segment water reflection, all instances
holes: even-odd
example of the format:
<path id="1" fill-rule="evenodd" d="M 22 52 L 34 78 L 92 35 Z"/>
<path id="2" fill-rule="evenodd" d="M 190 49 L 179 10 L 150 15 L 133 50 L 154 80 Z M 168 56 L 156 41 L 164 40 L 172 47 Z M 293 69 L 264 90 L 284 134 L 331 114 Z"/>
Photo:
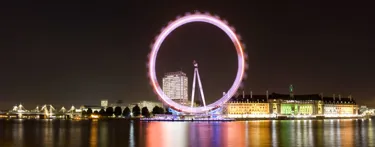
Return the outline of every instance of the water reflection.
<path id="1" fill-rule="evenodd" d="M 90 147 L 97 147 L 98 137 L 98 132 L 97 134 L 98 130 L 98 124 L 97 120 L 93 120 L 91 124 L 90 135 L 90 142 L 89 140 L 90 144 Z"/>
<path id="2" fill-rule="evenodd" d="M 247 144 L 251 146 L 270 146 L 272 143 L 272 133 L 270 133 L 270 129 L 271 131 L 272 129 L 271 125 L 272 121 L 250 121 L 248 124 L 249 132 L 247 132 L 247 133 L 249 137 L 250 138 L 246 139 Z"/>
<path id="3" fill-rule="evenodd" d="M 15 119 L 17 120 L 13 120 L 15 121 L 15 126 L 14 124 L 13 129 L 15 133 L 13 135 L 13 140 L 15 140 L 15 145 L 18 146 L 23 146 L 23 141 L 22 143 L 23 137 L 23 120 L 21 119 Z"/>
<path id="4" fill-rule="evenodd" d="M 339 135 L 341 140 L 340 141 L 341 144 L 339 145 L 346 147 L 354 146 L 355 144 L 353 138 L 354 138 L 354 134 L 352 129 L 353 125 L 352 120 L 340 120 L 338 124 L 336 125 L 340 128 L 337 128 L 338 131 L 340 135 Z M 345 140 L 344 142 L 342 141 Z"/>
<path id="5" fill-rule="evenodd" d="M 130 147 L 134 147 L 135 146 L 134 135 L 134 122 L 132 121 L 131 120 L 130 125 L 129 140 L 129 145 Z"/>
<path id="6" fill-rule="evenodd" d="M 374 134 L 375 130 L 374 129 L 374 125 L 370 125 L 372 124 L 366 126 L 368 126 L 367 133 L 368 131 L 367 136 L 369 142 L 368 143 L 368 144 L 373 145 L 375 146 L 374 139 Z M 370 119 L 368 123 L 371 123 L 371 119 Z M 364 127 L 366 127 L 365 125 Z"/>
<path id="7" fill-rule="evenodd" d="M 46 147 L 51 146 L 53 146 L 53 140 L 54 142 L 53 138 L 52 125 L 52 121 L 48 120 L 43 120 L 45 121 L 44 125 L 45 126 L 40 129 L 44 130 L 41 132 L 43 132 L 43 136 L 41 138 L 45 139 L 43 140 L 44 144 Z"/>
<path id="8" fill-rule="evenodd" d="M 271 122 L 272 126 L 269 132 L 270 132 L 271 135 L 272 133 L 272 146 L 277 146 L 279 141 L 278 142 L 278 138 L 277 136 L 278 130 L 276 126 L 277 123 L 276 120 L 272 120 Z"/>
<path id="9" fill-rule="evenodd" d="M 211 144 L 214 146 L 220 146 L 221 144 L 221 136 L 217 135 L 213 135 L 211 140 Z M 213 124 L 212 134 L 222 134 L 223 132 L 222 133 L 222 128 L 219 123 L 213 123 L 214 125 Z"/>
<path id="10" fill-rule="evenodd" d="M 108 122 L 106 121 L 101 121 L 97 124 L 99 124 L 99 129 L 98 127 L 99 133 L 100 134 L 96 136 L 99 136 L 99 146 L 102 147 L 107 146 L 108 144 Z"/>
<path id="11" fill-rule="evenodd" d="M 70 136 L 66 138 L 70 138 L 67 141 L 70 147 L 71 146 L 81 146 L 82 142 L 81 137 L 82 139 L 83 133 L 84 132 L 86 131 L 81 131 L 85 129 L 81 126 L 80 122 L 81 123 L 85 123 L 84 122 L 72 121 L 67 123 L 70 123 L 71 127 L 67 128 L 69 131 L 70 132 L 66 135 Z"/>
<path id="12" fill-rule="evenodd" d="M 331 120 L 278 120 L 222 122 L 145 122 L 122 120 L 74 121 L 68 120 L 0 120 L 0 147 L 6 147 L 10 146 L 19 147 L 25 146 L 36 147 L 58 147 L 62 146 L 77 147 L 102 147 L 107 146 L 136 147 L 167 147 L 202 146 L 206 147 L 213 146 L 218 147 L 237 146 L 241 147 L 252 146 L 375 146 L 374 141 L 374 121 L 350 119 L 340 120 L 333 119 Z"/>
<path id="13" fill-rule="evenodd" d="M 187 138 L 188 133 L 187 128 L 188 130 L 188 123 L 186 122 L 177 122 L 168 124 L 160 122 L 151 122 L 147 124 L 146 141 L 146 146 L 151 147 L 168 147 L 183 146 L 187 146 L 187 142 L 188 136 Z M 197 134 L 198 136 L 201 134 Z"/>

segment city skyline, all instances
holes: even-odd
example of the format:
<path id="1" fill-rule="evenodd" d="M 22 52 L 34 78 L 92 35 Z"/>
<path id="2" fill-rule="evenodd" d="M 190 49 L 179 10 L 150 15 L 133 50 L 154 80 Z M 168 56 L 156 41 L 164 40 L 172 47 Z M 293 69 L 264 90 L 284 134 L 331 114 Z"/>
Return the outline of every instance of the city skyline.
<path id="1" fill-rule="evenodd" d="M 127 103 L 143 100 L 159 101 L 149 85 L 146 65 L 149 46 L 162 27 L 179 15 L 196 10 L 216 14 L 227 20 L 241 35 L 249 57 L 247 78 L 244 82 L 245 91 L 263 94 L 266 90 L 281 93 L 289 91 L 287 85 L 294 84 L 296 94 L 315 93 L 350 95 L 361 105 L 375 106 L 374 80 L 375 70 L 371 65 L 375 63 L 373 56 L 374 23 L 371 5 L 346 3 L 334 3 L 302 2 L 298 4 L 246 4 L 238 2 L 228 3 L 193 2 L 161 4 L 156 2 L 145 3 L 139 2 L 93 3 L 88 6 L 70 3 L 54 4 L 47 2 L 42 4 L 6 2 L 0 9 L 2 21 L 0 25 L 0 35 L 3 40 L 0 47 L 3 51 L 0 57 L 2 69 L 0 73 L 0 108 L 8 108 L 16 104 L 22 103 L 30 107 L 40 104 L 60 104 L 66 106 L 96 103 L 102 99 L 108 99 L 109 101 L 122 100 Z M 165 71 L 174 71 L 181 68 L 189 75 L 193 75 L 192 59 L 200 62 L 200 72 L 207 102 L 214 101 L 221 96 L 223 91 L 227 90 L 233 82 L 237 65 L 235 52 L 232 43 L 220 29 L 206 24 L 194 23 L 179 28 L 170 35 L 162 45 L 156 65 L 157 73 L 160 81 Z"/>

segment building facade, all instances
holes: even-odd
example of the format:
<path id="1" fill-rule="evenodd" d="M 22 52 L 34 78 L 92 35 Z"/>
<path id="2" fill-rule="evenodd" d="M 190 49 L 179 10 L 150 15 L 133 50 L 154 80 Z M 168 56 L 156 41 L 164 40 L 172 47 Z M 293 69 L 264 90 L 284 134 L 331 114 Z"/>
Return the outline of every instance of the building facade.
<path id="1" fill-rule="evenodd" d="M 324 97 L 324 112 L 325 116 L 329 117 L 342 116 L 347 116 L 358 115 L 359 108 L 355 101 L 350 96 L 347 98 L 341 98 L 341 96 L 340 95 L 337 99 L 334 95 L 333 97 Z"/>
<path id="2" fill-rule="evenodd" d="M 101 100 L 101 107 L 107 108 L 108 106 L 108 100 Z"/>
<path id="3" fill-rule="evenodd" d="M 188 79 L 185 73 L 181 71 L 177 71 L 179 72 L 172 72 L 166 73 L 164 77 L 163 78 L 162 84 L 163 90 L 166 95 L 173 100 L 177 102 L 183 103 L 188 101 Z"/>
<path id="4" fill-rule="evenodd" d="M 272 107 L 271 113 L 275 115 L 286 115 L 298 116 L 303 115 L 301 116 L 319 115 L 323 115 L 323 103 L 322 98 L 319 94 L 301 95 L 295 95 L 291 93 L 289 94 L 281 94 L 273 93 L 267 97 L 269 97 L 269 102 Z"/>
<path id="5" fill-rule="evenodd" d="M 235 96 L 229 100 L 227 104 L 225 104 L 225 109 L 224 113 L 231 117 L 315 117 L 319 116 L 330 117 L 345 117 L 358 116 L 358 106 L 354 100 L 350 96 L 347 98 L 322 97 L 324 96 L 320 94 L 296 95 L 291 92 L 290 94 L 280 94 L 276 93 L 268 94 L 268 91 L 266 95 L 243 95 Z"/>
<path id="6" fill-rule="evenodd" d="M 231 117 L 237 117 L 235 118 L 242 117 L 263 117 L 266 115 L 270 114 L 270 110 L 268 101 L 265 96 L 266 95 L 240 95 L 238 96 L 233 98 L 225 104 L 224 108 L 224 113 Z"/>

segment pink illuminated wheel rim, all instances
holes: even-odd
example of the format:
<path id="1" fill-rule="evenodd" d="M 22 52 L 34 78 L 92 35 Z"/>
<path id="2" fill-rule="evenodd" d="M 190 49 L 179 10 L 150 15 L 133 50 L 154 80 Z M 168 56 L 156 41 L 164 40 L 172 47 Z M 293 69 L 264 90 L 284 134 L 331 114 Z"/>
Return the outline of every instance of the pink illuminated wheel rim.
<path id="1" fill-rule="evenodd" d="M 150 82 L 155 92 L 158 96 L 160 100 L 170 107 L 176 110 L 188 113 L 193 113 L 195 114 L 200 113 L 204 113 L 219 107 L 226 103 L 237 91 L 241 85 L 242 81 L 245 76 L 245 71 L 247 67 L 245 60 L 247 59 L 244 53 L 243 46 L 241 43 L 240 38 L 235 32 L 233 28 L 229 26 L 226 21 L 222 20 L 216 16 L 212 16 L 208 14 L 194 13 L 196 14 L 188 14 L 182 17 L 178 17 L 175 21 L 170 22 L 161 32 L 156 38 L 154 43 L 151 46 L 151 52 L 149 55 L 149 59 L 148 66 Z M 203 22 L 211 24 L 216 26 L 225 32 L 232 41 L 233 42 L 237 52 L 238 62 L 238 68 L 237 72 L 236 77 L 232 85 L 225 95 L 215 102 L 204 107 L 191 107 L 182 105 L 175 102 L 166 95 L 161 88 L 157 80 L 155 69 L 156 58 L 161 45 L 166 37 L 173 31 L 177 28 L 185 24 L 194 22 Z"/>

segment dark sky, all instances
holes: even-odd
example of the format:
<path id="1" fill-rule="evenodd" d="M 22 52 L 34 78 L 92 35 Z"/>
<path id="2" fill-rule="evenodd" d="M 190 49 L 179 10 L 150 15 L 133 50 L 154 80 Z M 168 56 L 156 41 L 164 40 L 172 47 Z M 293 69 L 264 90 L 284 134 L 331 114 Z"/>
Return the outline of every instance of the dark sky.
<path id="1" fill-rule="evenodd" d="M 220 16 L 234 26 L 246 45 L 249 58 L 248 78 L 244 83 L 247 93 L 251 87 L 255 94 L 264 94 L 267 89 L 271 92 L 287 93 L 289 84 L 294 84 L 296 94 L 323 93 L 329 97 L 333 94 L 346 96 L 352 94 L 359 104 L 375 106 L 375 51 L 375 24 L 374 20 L 375 12 L 371 3 L 344 3 L 340 1 L 329 3 L 321 3 L 314 1 L 295 1 L 295 3 L 267 3 L 224 1 L 228 3 L 213 2 L 175 1 L 144 2 L 136 0 L 124 0 L 122 1 L 86 1 L 86 3 L 50 3 L 55 1 L 24 2 L 20 1 L 10 2 L 1 2 L 0 7 L 0 70 L 0 109 L 10 109 L 14 104 L 23 103 L 27 109 L 33 109 L 36 105 L 49 104 L 69 107 L 73 104 L 77 106 L 84 104 L 99 104 L 100 99 L 119 100 L 126 102 L 134 102 L 142 100 L 157 100 L 148 82 L 146 65 L 149 46 L 162 27 L 179 15 L 196 10 L 207 11 Z M 193 72 L 192 61 L 197 60 L 200 66 L 200 72 L 207 101 L 213 101 L 229 88 L 235 75 L 237 66 L 235 50 L 231 42 L 221 30 L 211 25 L 200 23 L 193 23 L 178 28 L 163 43 L 157 59 L 157 73 L 160 78 L 164 72 L 176 71 L 181 69 L 188 74 L 191 84 Z"/>

